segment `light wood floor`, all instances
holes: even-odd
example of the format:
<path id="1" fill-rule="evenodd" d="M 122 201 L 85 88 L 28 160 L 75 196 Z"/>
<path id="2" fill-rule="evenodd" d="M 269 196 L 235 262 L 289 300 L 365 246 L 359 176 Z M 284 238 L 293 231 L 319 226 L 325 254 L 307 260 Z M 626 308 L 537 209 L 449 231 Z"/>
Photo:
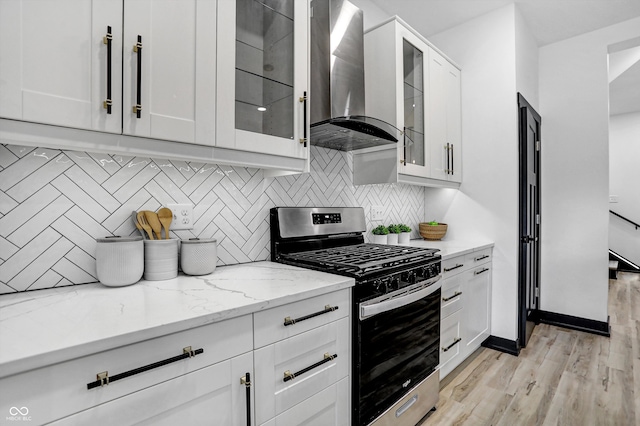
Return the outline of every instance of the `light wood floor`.
<path id="1" fill-rule="evenodd" d="M 618 273 L 618 280 L 609 280 L 609 310 L 611 330 L 611 338 L 541 324 L 536 326 L 528 347 L 522 350 L 520 356 L 516 357 L 485 348 L 449 383 L 441 389 L 437 410 L 425 420 L 424 425 L 501 425 L 510 426 L 533 425 L 566 425 L 570 426 L 607 425 L 623 426 L 640 425 L 640 274 Z"/>

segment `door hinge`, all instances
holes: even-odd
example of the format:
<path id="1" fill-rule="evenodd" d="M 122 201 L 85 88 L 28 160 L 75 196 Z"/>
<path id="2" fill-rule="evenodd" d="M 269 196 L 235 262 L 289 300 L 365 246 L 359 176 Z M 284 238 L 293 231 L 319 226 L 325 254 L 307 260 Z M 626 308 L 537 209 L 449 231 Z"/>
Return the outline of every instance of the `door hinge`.
<path id="1" fill-rule="evenodd" d="M 538 141 L 540 140 L 536 141 L 536 151 L 540 151 L 540 141 Z"/>
<path id="2" fill-rule="evenodd" d="M 536 214 L 536 224 L 539 225 L 540 223 L 540 214 Z"/>
<path id="3" fill-rule="evenodd" d="M 538 298 L 540 297 L 539 287 L 536 287 L 535 290 L 535 297 Z"/>

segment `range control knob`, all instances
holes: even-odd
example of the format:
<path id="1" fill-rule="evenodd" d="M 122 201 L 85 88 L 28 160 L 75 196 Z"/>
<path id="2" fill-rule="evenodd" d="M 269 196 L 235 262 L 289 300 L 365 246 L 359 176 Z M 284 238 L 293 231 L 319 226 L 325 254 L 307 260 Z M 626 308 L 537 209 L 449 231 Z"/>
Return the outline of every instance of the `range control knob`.
<path id="1" fill-rule="evenodd" d="M 376 291 L 376 292 L 384 294 L 387 292 L 387 288 L 386 283 L 381 280 L 378 279 L 373 282 L 374 287 Z"/>
<path id="2" fill-rule="evenodd" d="M 395 290 L 399 289 L 400 278 L 397 276 L 393 276 L 390 280 L 388 286 L 390 290 Z"/>

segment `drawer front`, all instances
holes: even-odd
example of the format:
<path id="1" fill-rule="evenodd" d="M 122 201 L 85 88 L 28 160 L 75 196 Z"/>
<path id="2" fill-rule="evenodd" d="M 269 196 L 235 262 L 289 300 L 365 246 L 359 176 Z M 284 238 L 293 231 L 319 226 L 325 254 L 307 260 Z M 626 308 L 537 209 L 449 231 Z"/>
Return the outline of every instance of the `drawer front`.
<path id="1" fill-rule="evenodd" d="M 442 261 L 442 273 L 444 279 L 450 276 L 456 275 L 466 270 L 470 267 L 468 261 L 464 255 L 451 258 Z"/>
<path id="2" fill-rule="evenodd" d="M 258 349 L 254 352 L 255 366 L 255 388 L 256 396 L 255 407 L 257 424 L 261 424 L 294 406 L 343 378 L 348 376 L 349 362 L 349 318 L 342 319 L 265 347 Z M 325 354 L 338 356 L 332 359 L 325 358 Z M 295 377 L 288 376 L 287 372 L 295 375 Z"/>
<path id="3" fill-rule="evenodd" d="M 469 253 L 465 256 L 465 260 L 469 267 L 474 267 L 481 264 L 487 263 L 492 261 L 492 248 L 487 248 L 482 250 L 476 251 Z"/>
<path id="4" fill-rule="evenodd" d="M 27 407 L 34 422 L 39 424 L 51 421 L 109 401 L 219 362 L 252 350 L 252 322 L 250 315 L 244 316 L 125 346 L 92 355 L 7 377 L 0 381 L 0 412 L 9 413 L 10 407 Z M 104 386 L 88 389 L 87 385 L 95 380 L 98 373 L 107 371 L 110 377 L 181 355 L 187 345 L 194 350 L 202 348 L 204 352 L 191 358 L 183 359 L 127 377 Z"/>
<path id="5" fill-rule="evenodd" d="M 134 425 L 147 424 L 155 426 L 172 426 L 182 424 L 212 424 L 235 426 L 247 426 L 246 389 L 239 379 L 247 372 L 251 372 L 253 368 L 253 358 L 250 352 L 240 356 L 164 382 L 89 409 L 52 423 L 57 426 L 94 425 Z"/>
<path id="6" fill-rule="evenodd" d="M 464 294 L 463 296 L 464 287 L 464 283 L 467 277 L 467 274 L 459 274 L 445 279 L 442 288 L 441 313 L 441 318 L 445 318 L 455 312 L 459 311 L 463 306 Z"/>
<path id="7" fill-rule="evenodd" d="M 447 375 L 451 370 L 457 366 L 462 359 L 460 354 L 464 343 L 460 340 L 461 336 L 461 310 L 441 320 L 440 363 L 440 380 Z"/>
<path id="8" fill-rule="evenodd" d="M 259 348 L 299 334 L 349 315 L 351 289 L 346 289 L 311 298 L 255 313 L 254 318 L 254 347 Z"/>
<path id="9" fill-rule="evenodd" d="M 350 420 L 349 403 L 350 399 L 349 390 L 349 379 L 345 378 L 340 381 L 288 410 L 276 417 L 273 422 L 273 426 L 286 426 L 315 425 L 322 426 L 326 425 L 347 426 L 350 424 Z"/>

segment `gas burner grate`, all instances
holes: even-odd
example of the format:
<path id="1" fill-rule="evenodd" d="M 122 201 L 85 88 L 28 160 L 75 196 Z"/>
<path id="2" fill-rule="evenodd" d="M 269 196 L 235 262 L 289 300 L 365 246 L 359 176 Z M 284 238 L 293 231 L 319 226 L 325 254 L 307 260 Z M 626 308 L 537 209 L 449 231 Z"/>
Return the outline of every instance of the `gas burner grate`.
<path id="1" fill-rule="evenodd" d="M 311 266 L 326 268 L 328 272 L 332 271 L 362 275 L 380 269 L 427 259 L 434 257 L 437 251 L 436 249 L 430 249 L 411 247 L 382 245 L 378 244 L 358 244 L 348 246 L 283 254 L 283 258 Z"/>

